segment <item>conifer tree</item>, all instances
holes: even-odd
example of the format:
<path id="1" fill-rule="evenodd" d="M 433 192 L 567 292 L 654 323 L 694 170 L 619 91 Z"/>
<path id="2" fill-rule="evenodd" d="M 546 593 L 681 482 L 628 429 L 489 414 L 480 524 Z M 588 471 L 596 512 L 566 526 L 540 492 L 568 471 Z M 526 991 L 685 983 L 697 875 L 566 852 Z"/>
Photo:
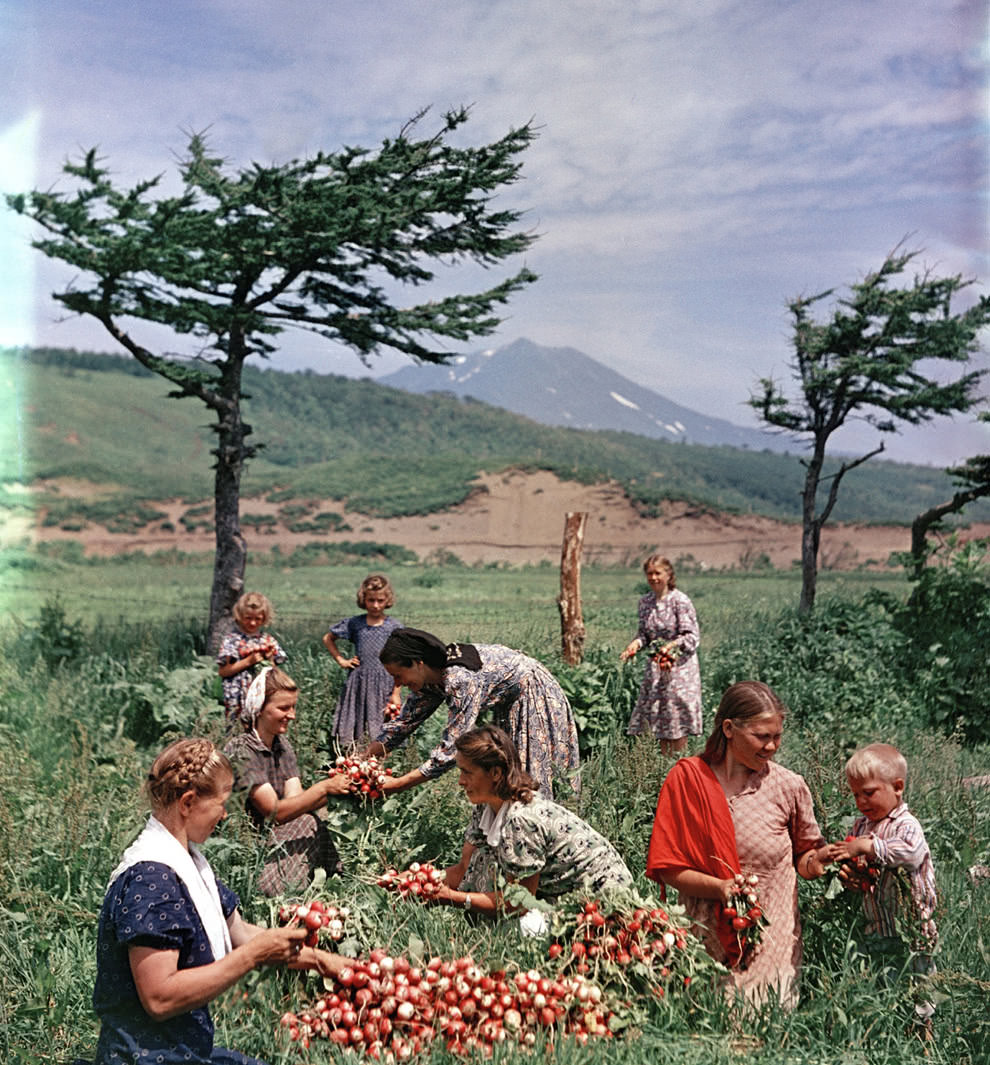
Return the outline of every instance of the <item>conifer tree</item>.
<path id="1" fill-rule="evenodd" d="M 259 449 L 242 417 L 242 371 L 247 358 L 275 356 L 278 336 L 288 329 L 306 330 L 352 349 L 364 363 L 382 348 L 393 348 L 419 361 L 441 363 L 448 357 L 436 340 L 462 341 L 491 333 L 499 325 L 498 308 L 536 276 L 525 267 L 482 291 L 444 296 L 400 306 L 397 293 L 434 282 L 436 265 L 470 261 L 489 267 L 526 250 L 535 238 L 518 227 L 521 212 L 495 208 L 494 195 L 519 178 L 522 153 L 536 135 L 530 125 L 512 129 L 496 142 L 475 147 L 457 147 L 451 139 L 469 117 L 464 109 L 448 113 L 436 134 L 417 137 L 422 113 L 374 150 L 352 147 L 278 165 L 253 164 L 234 172 L 212 152 L 203 135 L 193 135 L 179 164 L 181 191 L 172 196 L 160 194 L 160 175 L 127 188 L 117 187 L 95 149 L 63 169 L 73 180 L 72 192 L 37 190 L 7 197 L 9 207 L 35 220 L 46 232 L 33 246 L 79 271 L 71 286 L 53 295 L 68 311 L 95 318 L 129 354 L 175 386 L 170 397 L 199 399 L 211 412 L 214 433 L 216 551 L 209 624 L 211 642 L 229 623 L 231 606 L 243 588 L 246 549 L 239 522 L 241 477 L 246 463 Z M 197 358 L 183 360 L 148 348 L 137 339 L 136 326 L 143 322 L 165 326 L 196 341 Z"/>

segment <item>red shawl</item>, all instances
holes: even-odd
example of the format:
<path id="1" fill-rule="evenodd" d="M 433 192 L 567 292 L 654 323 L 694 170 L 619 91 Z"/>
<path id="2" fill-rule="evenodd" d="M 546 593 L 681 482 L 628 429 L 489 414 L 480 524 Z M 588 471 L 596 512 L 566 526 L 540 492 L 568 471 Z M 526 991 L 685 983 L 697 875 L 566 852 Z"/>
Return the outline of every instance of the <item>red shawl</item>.
<path id="1" fill-rule="evenodd" d="M 663 870 L 692 869 L 722 879 L 741 871 L 736 845 L 734 827 L 725 793 L 709 766 L 699 756 L 680 758 L 669 772 L 660 790 L 647 857 L 646 876 L 661 883 Z M 725 951 L 730 968 L 739 962 L 740 944 L 730 921 L 724 917 L 722 902 L 716 902 L 714 909 L 718 937 Z"/>

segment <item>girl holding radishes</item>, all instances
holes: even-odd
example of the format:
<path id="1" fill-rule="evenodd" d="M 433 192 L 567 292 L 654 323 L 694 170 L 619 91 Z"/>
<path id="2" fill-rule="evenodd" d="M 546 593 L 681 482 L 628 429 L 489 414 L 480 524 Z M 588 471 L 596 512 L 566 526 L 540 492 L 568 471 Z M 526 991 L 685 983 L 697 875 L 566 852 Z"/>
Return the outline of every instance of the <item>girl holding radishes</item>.
<path id="1" fill-rule="evenodd" d="M 307 927 L 264 929 L 248 923 L 239 914 L 237 896 L 218 880 L 198 848 L 225 816 L 234 776 L 228 759 L 207 739 L 182 739 L 170 745 L 157 757 L 145 782 L 153 813 L 111 876 L 99 919 L 94 1007 L 102 1022 L 95 1065 L 143 1061 L 166 1065 L 214 1063 L 221 1065 L 243 1065 L 256 1060 L 213 1044 L 214 1031 L 207 1004 L 255 968 L 281 963 L 295 969 L 314 968 L 329 976 L 344 967 L 344 958 L 304 945 Z"/>
<path id="2" fill-rule="evenodd" d="M 756 1002 L 775 992 L 785 1006 L 795 1006 L 802 951 L 801 927 L 798 910 L 797 874 L 808 880 L 822 875 L 832 856 L 815 819 L 809 789 L 801 777 L 772 761 L 781 743 L 786 708 L 771 688 L 759 682 L 745 681 L 730 686 L 723 695 L 706 747 L 701 756 L 678 759 L 661 787 L 647 859 L 647 876 L 676 889 L 710 955 L 730 968 L 729 985 Z"/>
<path id="3" fill-rule="evenodd" d="M 510 737 L 500 728 L 488 724 L 460 735 L 455 744 L 460 787 L 477 810 L 467 833 L 460 863 L 449 868 L 435 896 L 436 901 L 495 916 L 504 909 L 500 892 L 461 891 L 460 884 L 476 849 L 489 852 L 504 879 L 520 883 L 537 897 L 552 899 L 582 888 L 595 895 L 604 888 L 630 886 L 634 879 L 614 846 L 571 811 L 540 795 L 536 781 L 522 768 L 518 752 Z"/>

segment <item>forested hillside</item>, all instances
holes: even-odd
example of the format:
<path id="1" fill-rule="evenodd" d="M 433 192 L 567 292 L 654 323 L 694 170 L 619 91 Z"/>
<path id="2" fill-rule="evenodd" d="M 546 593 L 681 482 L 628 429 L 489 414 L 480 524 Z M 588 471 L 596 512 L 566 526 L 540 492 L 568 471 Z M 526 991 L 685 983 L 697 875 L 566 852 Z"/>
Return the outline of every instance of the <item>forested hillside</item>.
<path id="1" fill-rule="evenodd" d="M 287 497 L 317 495 L 343 500 L 349 508 L 380 516 L 429 513 L 464 500 L 476 473 L 513 467 L 540 468 L 586 482 L 616 479 L 643 514 L 653 514 L 663 499 L 682 499 L 719 510 L 749 511 L 781 518 L 797 518 L 802 471 L 797 457 L 729 448 L 674 444 L 625 433 L 550 428 L 476 401 L 440 396 L 417 396 L 364 379 L 252 369 L 245 374 L 245 416 L 263 450 L 250 464 L 243 488 L 246 494 L 277 488 Z M 202 406 L 167 398 L 169 385 L 124 357 L 62 351 L 21 349 L 0 355 L 7 407 L 3 418 L 2 481 L 28 483 L 40 478 L 78 478 L 106 488 L 104 494 L 149 500 L 181 497 L 193 501 L 212 496 L 211 435 Z M 847 475 L 834 518 L 839 521 L 908 522 L 920 511 L 951 494 L 951 479 L 938 469 L 873 461 Z M 986 520 L 990 506 L 972 506 L 966 517 Z"/>

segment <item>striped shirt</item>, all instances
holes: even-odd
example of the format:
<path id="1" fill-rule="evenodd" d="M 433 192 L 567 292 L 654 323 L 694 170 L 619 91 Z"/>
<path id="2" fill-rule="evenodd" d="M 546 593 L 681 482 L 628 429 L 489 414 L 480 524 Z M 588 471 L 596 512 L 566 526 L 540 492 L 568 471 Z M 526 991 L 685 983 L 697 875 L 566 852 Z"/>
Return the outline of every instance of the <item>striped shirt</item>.
<path id="1" fill-rule="evenodd" d="M 864 816 L 857 819 L 852 828 L 852 835 L 859 837 L 872 836 L 876 863 L 882 870 L 874 892 L 864 895 L 864 910 L 867 920 L 867 932 L 884 937 L 900 936 L 896 914 L 902 902 L 896 870 L 903 869 L 907 873 L 920 934 L 933 948 L 937 940 L 937 930 L 933 917 L 937 899 L 933 862 L 921 825 L 902 802 L 884 818 L 874 822 Z M 902 915 L 901 924 L 913 925 L 915 915 Z"/>

